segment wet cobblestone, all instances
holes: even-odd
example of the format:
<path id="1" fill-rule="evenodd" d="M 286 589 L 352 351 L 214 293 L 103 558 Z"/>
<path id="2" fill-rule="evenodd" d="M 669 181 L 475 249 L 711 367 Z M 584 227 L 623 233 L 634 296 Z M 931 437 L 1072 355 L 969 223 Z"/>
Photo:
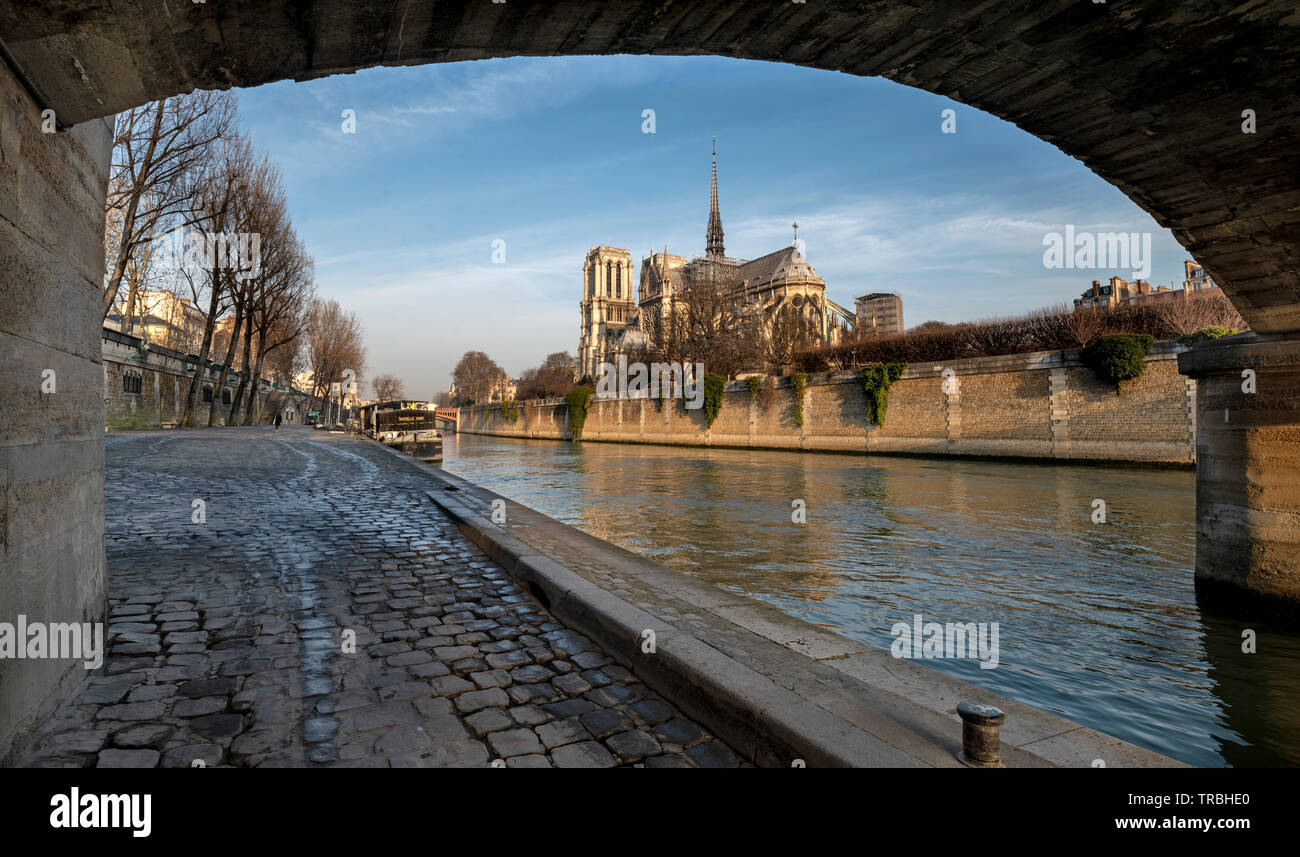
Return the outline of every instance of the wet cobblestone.
<path id="1" fill-rule="evenodd" d="M 429 479 L 369 441 L 307 429 L 240 428 L 108 435 L 105 497 L 110 606 L 105 662 L 50 719 L 25 763 L 34 766 L 88 767 L 287 766 L 388 767 L 506 767 L 738 766 L 736 754 L 654 694 L 583 635 L 564 627 L 459 532 L 423 494 Z"/>

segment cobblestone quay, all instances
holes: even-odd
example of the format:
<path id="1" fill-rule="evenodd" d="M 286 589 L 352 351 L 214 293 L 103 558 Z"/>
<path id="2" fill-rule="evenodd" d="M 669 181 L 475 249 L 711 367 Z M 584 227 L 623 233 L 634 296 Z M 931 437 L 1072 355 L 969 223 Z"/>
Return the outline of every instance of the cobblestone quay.
<path id="1" fill-rule="evenodd" d="M 309 429 L 229 428 L 108 435 L 105 492 L 110 605 L 105 662 L 51 718 L 25 761 L 32 766 L 166 767 L 209 766 L 477 767 L 504 764 L 509 767 L 708 767 L 740 765 L 736 754 L 653 693 L 588 639 L 564 627 L 466 539 L 424 493 L 431 483 L 418 464 L 392 456 L 371 441 Z"/>

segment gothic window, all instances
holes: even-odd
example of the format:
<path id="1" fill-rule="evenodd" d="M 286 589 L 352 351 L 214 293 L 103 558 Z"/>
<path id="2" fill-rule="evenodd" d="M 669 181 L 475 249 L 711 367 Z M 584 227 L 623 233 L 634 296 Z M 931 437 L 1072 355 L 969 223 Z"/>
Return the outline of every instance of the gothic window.
<path id="1" fill-rule="evenodd" d="M 616 274 L 616 298 L 622 298 L 622 265 L 620 265 L 615 268 Z"/>
<path id="2" fill-rule="evenodd" d="M 213 400 L 213 387 L 210 385 L 204 385 L 203 390 L 203 399 L 204 403 L 211 403 Z"/>
<path id="3" fill-rule="evenodd" d="M 612 293 L 612 263 L 606 262 L 606 276 L 605 280 L 606 288 L 606 297 L 610 296 Z"/>
<path id="4" fill-rule="evenodd" d="M 222 395 L 222 403 L 227 405 L 231 403 L 232 399 L 231 395 L 231 391 L 227 388 L 223 388 Z"/>
<path id="5" fill-rule="evenodd" d="M 138 394 L 142 393 L 142 374 L 133 370 L 128 370 L 123 376 L 123 392 L 130 394 Z"/>

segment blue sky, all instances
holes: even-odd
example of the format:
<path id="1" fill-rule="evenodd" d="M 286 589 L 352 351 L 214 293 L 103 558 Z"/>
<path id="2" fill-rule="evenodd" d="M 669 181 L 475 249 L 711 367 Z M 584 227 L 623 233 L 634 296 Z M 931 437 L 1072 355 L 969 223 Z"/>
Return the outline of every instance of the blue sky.
<path id="1" fill-rule="evenodd" d="M 308 82 L 284 82 L 238 92 L 242 125 L 283 170 L 293 222 L 315 258 L 319 294 L 337 299 L 363 319 L 369 356 L 366 377 L 388 371 L 404 379 L 407 395 L 428 397 L 448 387 L 451 368 L 466 349 L 485 350 L 515 376 L 554 351 L 577 352 L 582 260 L 592 244 L 628 247 L 638 263 L 653 248 L 690 256 L 702 252 L 708 213 L 711 137 L 717 135 L 721 211 L 728 255 L 751 259 L 789 244 L 795 219 L 809 260 L 826 282 L 829 297 L 852 310 L 854 295 L 891 290 L 903 296 L 906 325 L 1013 314 L 1072 300 L 1095 278 L 1132 277 L 1129 270 L 1047 270 L 1043 264 L 1043 234 L 1073 224 L 1078 231 L 1153 233 L 1152 283 L 1181 283 L 1184 250 L 1140 208 L 1077 161 L 1000 119 L 945 98 L 885 81 L 775 64 L 723 59 L 619 56 L 497 60 L 366 71 Z M 941 134 L 942 110 L 956 110 L 957 133 Z M 641 133 L 645 109 L 655 110 L 655 134 Z M 342 132 L 343 110 L 355 110 L 355 134 Z M 505 264 L 492 263 L 493 241 L 505 241 Z"/>

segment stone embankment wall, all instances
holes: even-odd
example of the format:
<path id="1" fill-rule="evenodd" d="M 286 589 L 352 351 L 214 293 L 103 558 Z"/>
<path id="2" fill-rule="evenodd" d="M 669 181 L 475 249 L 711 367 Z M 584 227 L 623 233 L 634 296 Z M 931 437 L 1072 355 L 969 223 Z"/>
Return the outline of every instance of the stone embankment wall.
<path id="1" fill-rule="evenodd" d="M 156 347 L 145 348 L 137 337 L 105 333 L 102 347 L 106 425 L 116 427 L 146 428 L 179 421 L 195 370 L 182 354 Z M 259 423 L 266 424 L 272 421 L 277 410 L 283 408 L 288 422 L 302 423 L 309 408 L 309 397 L 299 392 L 274 389 L 266 381 L 256 384 L 256 408 Z M 210 365 L 204 369 L 204 381 L 213 388 L 213 402 L 207 403 L 200 398 L 197 417 L 200 425 L 207 425 L 210 407 L 216 407 L 218 425 L 226 425 L 231 402 L 239 382 L 239 373 L 228 373 L 225 386 L 226 398 L 215 391 L 219 370 Z M 248 398 L 245 392 L 235 424 L 242 424 Z"/>
<path id="2" fill-rule="evenodd" d="M 715 425 L 706 430 L 703 409 L 683 410 L 680 400 L 663 403 L 645 399 L 604 399 L 591 402 L 581 439 L 597 441 L 871 453 L 986 456 L 1058 460 L 1137 462 L 1190 466 L 1195 462 L 1195 382 L 1178 374 L 1177 354 L 1185 349 L 1173 343 L 1156 343 L 1141 378 L 1125 383 L 1121 396 L 1081 363 L 1081 349 L 910 365 L 890 389 L 888 409 L 883 426 L 868 422 L 863 388 L 855 372 L 809 375 L 804 396 L 802 427 L 796 423 L 792 379 L 765 379 L 765 389 L 754 400 L 743 381 L 728 384 Z M 499 405 L 461 408 L 458 432 L 510 437 L 569 439 L 567 404 L 560 398 L 518 404 L 518 420 L 505 418 Z M 949 368 L 957 374 L 953 391 L 944 392 L 942 372 Z"/>

